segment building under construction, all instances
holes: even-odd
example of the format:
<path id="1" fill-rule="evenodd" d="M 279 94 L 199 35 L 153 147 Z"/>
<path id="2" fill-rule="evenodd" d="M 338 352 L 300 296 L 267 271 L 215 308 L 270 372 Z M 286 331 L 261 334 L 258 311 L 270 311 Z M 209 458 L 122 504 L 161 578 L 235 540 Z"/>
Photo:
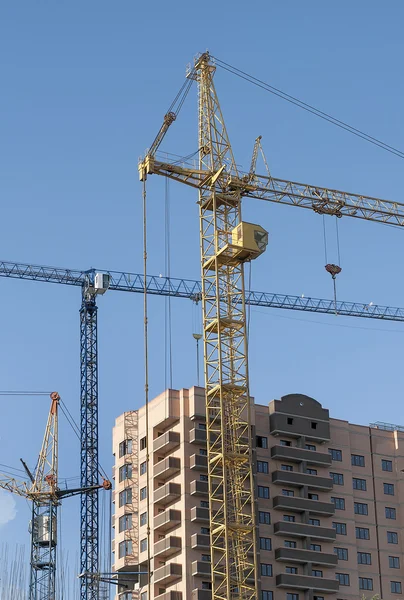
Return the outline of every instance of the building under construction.
<path id="1" fill-rule="evenodd" d="M 325 596 L 337 599 L 378 595 L 385 600 L 401 597 L 404 584 L 403 566 L 403 517 L 400 513 L 404 490 L 404 429 L 394 425 L 374 424 L 368 427 L 329 417 L 329 411 L 317 401 L 301 394 L 291 394 L 267 404 L 254 404 L 252 412 L 254 449 L 259 588 L 256 597 L 262 600 L 323 600 Z M 146 407 L 120 415 L 113 430 L 115 529 L 113 547 L 114 567 L 122 584 L 116 597 L 122 600 L 211 600 L 211 568 L 205 403 L 204 389 L 195 387 L 191 389 L 169 390 L 149 402 L 146 428 Z M 145 572 L 151 560 L 150 597 L 147 576 L 132 574 Z M 147 473 L 147 450 L 150 468 Z"/>

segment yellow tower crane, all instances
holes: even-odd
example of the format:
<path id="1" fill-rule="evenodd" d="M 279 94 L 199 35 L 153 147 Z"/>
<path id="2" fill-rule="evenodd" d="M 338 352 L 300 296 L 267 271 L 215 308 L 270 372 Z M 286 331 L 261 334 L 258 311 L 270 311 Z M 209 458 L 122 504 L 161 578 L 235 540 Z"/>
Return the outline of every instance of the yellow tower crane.
<path id="1" fill-rule="evenodd" d="M 243 264 L 257 257 L 266 249 L 268 234 L 262 227 L 241 221 L 241 197 L 248 197 L 310 209 L 320 214 L 351 217 L 404 226 L 404 204 L 356 194 L 273 178 L 263 155 L 267 175 L 256 175 L 255 169 L 261 138 L 256 139 L 249 174 L 240 176 L 237 168 L 213 81 L 215 66 L 208 52 L 200 55 L 187 73 L 188 84 L 184 84 L 165 117 L 163 124 L 149 151 L 139 164 L 139 179 L 144 182 L 151 173 L 161 175 L 197 189 L 199 196 L 204 352 L 209 493 L 212 591 L 212 600 L 256 600 L 258 596 L 258 581 L 254 486 L 252 427 L 248 373 L 245 296 Z M 156 153 L 171 124 L 175 121 L 193 80 L 197 80 L 198 90 L 199 143 L 199 168 L 189 168 L 187 161 L 163 162 L 156 159 Z"/>

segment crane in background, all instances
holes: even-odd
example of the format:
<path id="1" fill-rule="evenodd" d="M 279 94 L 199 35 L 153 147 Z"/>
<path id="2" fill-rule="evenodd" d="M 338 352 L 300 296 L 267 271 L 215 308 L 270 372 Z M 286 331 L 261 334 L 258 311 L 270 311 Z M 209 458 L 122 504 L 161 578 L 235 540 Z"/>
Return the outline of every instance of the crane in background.
<path id="1" fill-rule="evenodd" d="M 404 226 L 404 204 L 346 192 L 273 178 L 269 173 L 264 176 L 254 173 L 258 146 L 254 148 L 252 176 L 244 176 L 238 171 L 214 84 L 215 64 L 207 51 L 199 56 L 187 74 L 188 82 L 196 81 L 198 86 L 198 144 L 199 168 L 189 167 L 187 161 L 163 162 L 156 159 L 156 153 L 170 126 L 175 120 L 189 90 L 185 83 L 164 119 L 163 125 L 145 157 L 139 162 L 139 173 L 146 198 L 146 178 L 152 174 L 161 175 L 197 189 L 199 198 L 203 322 L 208 462 L 212 590 L 212 600 L 255 600 L 258 596 L 257 546 L 255 536 L 254 492 L 246 324 L 245 295 L 243 265 L 263 252 L 266 245 L 266 233 L 262 227 L 243 222 L 241 214 L 241 199 L 246 197 L 306 208 L 323 215 L 346 216 L 400 226 Z M 236 305 L 234 298 L 242 301 Z"/>
<path id="2" fill-rule="evenodd" d="M 95 488 L 111 489 L 111 483 L 107 480 L 90 488 L 62 489 L 58 488 L 58 408 L 61 396 L 56 392 L 51 392 L 51 404 L 42 445 L 35 471 L 33 474 L 25 462 L 20 458 L 30 482 L 18 480 L 0 473 L 0 488 L 25 498 L 32 502 L 32 517 L 30 525 L 31 542 L 30 555 L 30 561 L 29 600 L 56 600 L 56 557 L 58 522 L 58 506 L 63 498 L 85 493 L 91 493 Z"/>

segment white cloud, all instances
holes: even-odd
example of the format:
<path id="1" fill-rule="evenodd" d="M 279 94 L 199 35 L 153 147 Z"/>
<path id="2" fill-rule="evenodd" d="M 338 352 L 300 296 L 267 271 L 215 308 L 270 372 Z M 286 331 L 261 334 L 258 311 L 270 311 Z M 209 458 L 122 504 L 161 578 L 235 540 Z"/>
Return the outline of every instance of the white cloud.
<path id="1" fill-rule="evenodd" d="M 11 521 L 15 518 L 17 513 L 15 500 L 10 493 L 0 489 L 0 527 L 6 524 Z"/>

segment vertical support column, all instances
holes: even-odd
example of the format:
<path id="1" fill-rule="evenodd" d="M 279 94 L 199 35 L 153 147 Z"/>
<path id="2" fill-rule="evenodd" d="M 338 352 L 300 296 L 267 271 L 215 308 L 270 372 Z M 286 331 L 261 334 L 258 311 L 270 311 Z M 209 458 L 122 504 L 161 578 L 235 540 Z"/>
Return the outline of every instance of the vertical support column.
<path id="1" fill-rule="evenodd" d="M 80 383 L 81 417 L 81 487 L 90 487 L 98 484 L 98 364 L 97 341 L 97 315 L 96 296 L 83 289 L 82 304 L 80 312 L 80 357 L 81 379 Z M 98 600 L 98 580 L 96 576 L 99 570 L 98 543 L 98 490 L 81 494 L 81 543 L 80 568 L 81 572 L 80 595 L 80 600 Z"/>
<path id="2" fill-rule="evenodd" d="M 56 596 L 56 554 L 57 532 L 57 506 L 53 499 L 49 499 L 49 501 L 39 502 L 33 501 L 32 506 L 31 539 L 31 550 L 30 569 L 29 600 L 55 600 Z"/>

